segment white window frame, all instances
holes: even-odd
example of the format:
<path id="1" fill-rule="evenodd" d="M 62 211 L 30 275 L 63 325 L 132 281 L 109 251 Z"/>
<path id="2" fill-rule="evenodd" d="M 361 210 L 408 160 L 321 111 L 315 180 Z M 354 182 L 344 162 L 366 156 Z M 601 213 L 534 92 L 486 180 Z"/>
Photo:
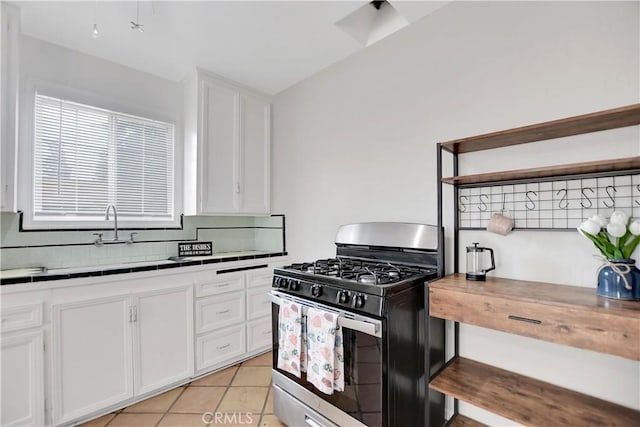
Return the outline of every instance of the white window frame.
<path id="1" fill-rule="evenodd" d="M 61 219 L 34 219 L 33 194 L 34 189 L 33 174 L 35 163 L 34 149 L 35 111 L 35 93 L 121 113 L 172 124 L 174 128 L 173 177 L 174 184 L 173 195 L 173 216 L 172 220 L 162 219 L 155 220 L 151 219 L 136 220 L 124 217 L 118 217 L 118 228 L 123 229 L 152 229 L 181 228 L 182 194 L 182 132 L 181 117 L 170 117 L 170 114 L 111 99 L 105 96 L 48 82 L 29 80 L 25 86 L 20 97 L 21 104 L 20 109 L 21 116 L 20 125 L 18 168 L 18 207 L 22 214 L 22 228 L 28 230 L 93 230 L 113 228 L 113 217 L 108 221 L 104 220 L 72 218 L 68 220 Z"/>

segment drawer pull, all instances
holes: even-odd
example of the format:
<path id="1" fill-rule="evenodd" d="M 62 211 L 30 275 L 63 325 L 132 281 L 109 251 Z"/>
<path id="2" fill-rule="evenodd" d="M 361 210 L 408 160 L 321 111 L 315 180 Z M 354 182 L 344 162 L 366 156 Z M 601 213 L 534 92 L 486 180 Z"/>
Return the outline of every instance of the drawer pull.
<path id="1" fill-rule="evenodd" d="M 229 283 L 223 283 L 225 284 L 220 284 L 216 285 L 216 288 L 220 288 L 229 286 L 231 284 Z"/>
<path id="2" fill-rule="evenodd" d="M 271 335 L 271 331 L 266 331 L 262 333 L 264 334 L 262 335 Z"/>
<path id="3" fill-rule="evenodd" d="M 542 323 L 540 320 L 527 318 L 518 316 L 509 315 L 508 318 L 512 320 L 522 321 L 525 322 L 537 324 L 541 324 Z"/>
<path id="4" fill-rule="evenodd" d="M 217 315 L 229 313 L 228 312 L 231 310 L 227 309 L 219 312 L 216 312 Z"/>
<path id="5" fill-rule="evenodd" d="M 219 350 L 224 349 L 230 346 L 230 344 L 226 344 L 226 345 L 215 347 Z"/>

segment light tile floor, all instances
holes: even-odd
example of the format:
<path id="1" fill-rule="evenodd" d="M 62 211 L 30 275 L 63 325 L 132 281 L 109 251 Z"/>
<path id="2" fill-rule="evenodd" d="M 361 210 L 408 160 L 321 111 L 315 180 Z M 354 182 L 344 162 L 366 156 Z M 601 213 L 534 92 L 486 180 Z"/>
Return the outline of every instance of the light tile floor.
<path id="1" fill-rule="evenodd" d="M 286 427 L 273 413 L 273 403 L 271 389 L 271 367 L 272 353 L 268 352 L 239 364 L 214 373 L 185 385 L 83 424 L 82 427 L 203 427 L 230 427 L 234 426 L 251 427 Z M 206 416 L 203 421 L 203 413 L 212 413 Z"/>

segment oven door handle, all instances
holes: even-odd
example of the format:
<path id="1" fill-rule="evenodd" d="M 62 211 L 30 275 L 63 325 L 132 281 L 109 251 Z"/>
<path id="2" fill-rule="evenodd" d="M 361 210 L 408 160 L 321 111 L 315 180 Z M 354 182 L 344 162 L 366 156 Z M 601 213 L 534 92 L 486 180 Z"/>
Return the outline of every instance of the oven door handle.
<path id="1" fill-rule="evenodd" d="M 310 427 L 325 427 L 316 421 L 307 414 L 305 414 L 305 424 L 309 426 Z"/>
<path id="2" fill-rule="evenodd" d="M 303 314 L 306 314 L 310 307 L 334 313 L 338 315 L 337 323 L 342 327 L 360 332 L 380 338 L 382 337 L 381 326 L 381 321 L 367 318 L 357 315 L 349 315 L 349 317 L 339 311 L 333 310 L 326 306 L 305 304 L 298 300 L 291 299 L 291 301 L 301 305 Z M 270 298 L 273 303 L 280 306 L 284 298 L 283 298 L 270 292 Z"/>

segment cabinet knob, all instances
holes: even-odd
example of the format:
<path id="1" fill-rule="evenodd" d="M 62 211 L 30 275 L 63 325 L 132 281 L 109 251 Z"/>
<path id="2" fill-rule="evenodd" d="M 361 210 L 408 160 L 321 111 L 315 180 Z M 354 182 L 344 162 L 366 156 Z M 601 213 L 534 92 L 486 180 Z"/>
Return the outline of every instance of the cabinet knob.
<path id="1" fill-rule="evenodd" d="M 236 194 L 240 194 L 240 184 L 241 183 L 237 182 L 235 184 L 235 192 Z"/>

